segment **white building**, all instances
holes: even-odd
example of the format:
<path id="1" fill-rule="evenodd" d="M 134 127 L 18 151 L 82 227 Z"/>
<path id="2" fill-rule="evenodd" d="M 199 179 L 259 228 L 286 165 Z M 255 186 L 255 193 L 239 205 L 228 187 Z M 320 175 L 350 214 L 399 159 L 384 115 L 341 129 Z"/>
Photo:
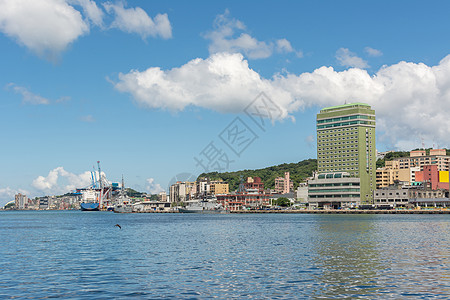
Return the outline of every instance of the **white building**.
<path id="1" fill-rule="evenodd" d="M 28 207 L 28 200 L 27 196 L 20 193 L 15 195 L 15 205 L 16 209 L 27 209 Z"/>

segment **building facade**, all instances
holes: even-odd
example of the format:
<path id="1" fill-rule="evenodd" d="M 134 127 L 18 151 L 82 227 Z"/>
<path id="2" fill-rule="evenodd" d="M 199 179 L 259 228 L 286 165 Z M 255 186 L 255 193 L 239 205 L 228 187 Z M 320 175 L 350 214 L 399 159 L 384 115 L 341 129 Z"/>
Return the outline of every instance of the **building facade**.
<path id="1" fill-rule="evenodd" d="M 436 165 L 439 171 L 449 171 L 449 167 L 450 157 L 446 155 L 446 149 L 430 149 L 429 155 L 426 155 L 426 150 L 418 150 L 410 151 L 410 157 L 403 157 L 394 159 L 394 161 L 398 161 L 400 169 L 407 169 L 413 167 L 418 167 L 422 170 L 424 166 L 429 165 Z"/>
<path id="2" fill-rule="evenodd" d="M 28 207 L 28 200 L 27 196 L 20 193 L 15 195 L 15 208 L 18 209 L 22 210 L 23 209 L 27 209 Z"/>
<path id="3" fill-rule="evenodd" d="M 309 207 L 313 209 L 318 208 L 328 209 L 347 208 L 357 207 L 361 202 L 360 195 L 360 179 L 356 177 L 351 177 L 349 173 L 345 172 L 336 173 L 316 174 L 313 179 L 308 180 L 308 201 Z"/>
<path id="4" fill-rule="evenodd" d="M 415 177 L 416 182 L 425 182 L 430 184 L 432 190 L 439 190 L 437 189 L 445 190 L 449 190 L 449 171 L 439 171 L 437 165 L 424 165 L 422 171 L 416 172 Z"/>
<path id="5" fill-rule="evenodd" d="M 212 181 L 210 184 L 210 189 L 211 195 L 226 194 L 230 193 L 229 192 L 229 184 L 222 181 Z"/>
<path id="6" fill-rule="evenodd" d="M 275 180 L 275 190 L 277 193 L 286 194 L 293 190 L 293 182 L 294 181 L 290 180 L 290 174 L 289 172 L 285 172 L 285 176 L 283 177 L 276 177 Z"/>
<path id="7" fill-rule="evenodd" d="M 318 173 L 326 173 L 347 172 L 351 177 L 360 178 L 360 194 L 361 202 L 370 204 L 373 200 L 373 192 L 376 187 L 376 157 L 375 134 L 375 112 L 369 105 L 362 103 L 352 103 L 343 105 L 325 108 L 321 110 L 317 117 L 317 147 L 318 169 Z"/>

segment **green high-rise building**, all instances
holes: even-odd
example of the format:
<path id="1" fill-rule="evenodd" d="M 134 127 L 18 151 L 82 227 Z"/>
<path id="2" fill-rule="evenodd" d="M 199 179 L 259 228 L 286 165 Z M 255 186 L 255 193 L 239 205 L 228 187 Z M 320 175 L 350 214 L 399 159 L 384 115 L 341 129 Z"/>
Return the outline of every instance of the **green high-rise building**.
<path id="1" fill-rule="evenodd" d="M 321 110 L 317 117 L 317 145 L 318 173 L 325 173 L 348 172 L 350 176 L 360 178 L 360 194 L 362 203 L 373 203 L 373 192 L 376 186 L 376 157 L 375 134 L 375 112 L 369 105 L 362 103 L 353 103 L 338 106 L 328 107 Z"/>

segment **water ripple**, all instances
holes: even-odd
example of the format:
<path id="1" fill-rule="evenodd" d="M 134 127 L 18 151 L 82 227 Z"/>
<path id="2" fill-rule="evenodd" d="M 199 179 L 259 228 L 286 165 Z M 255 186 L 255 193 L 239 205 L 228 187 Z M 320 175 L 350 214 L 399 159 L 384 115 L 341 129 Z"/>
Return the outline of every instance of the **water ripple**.
<path id="1" fill-rule="evenodd" d="M 282 299 L 302 298 L 323 299 L 399 299 L 405 298 L 446 299 L 450 292 L 449 245 L 449 219 L 447 215 L 285 215 L 268 214 L 262 215 L 225 215 L 129 214 L 66 212 L 0 212 L 0 299 L 23 298 L 44 299 L 48 298 L 85 299 L 133 298 L 142 299 L 172 298 L 195 299 L 215 298 Z M 122 231 L 113 226 L 121 223 Z"/>

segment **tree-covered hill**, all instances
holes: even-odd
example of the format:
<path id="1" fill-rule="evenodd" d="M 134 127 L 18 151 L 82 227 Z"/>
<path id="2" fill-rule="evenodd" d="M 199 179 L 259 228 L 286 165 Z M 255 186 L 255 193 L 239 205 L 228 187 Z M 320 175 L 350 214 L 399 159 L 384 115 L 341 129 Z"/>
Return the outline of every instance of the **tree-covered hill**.
<path id="1" fill-rule="evenodd" d="M 245 180 L 248 177 L 260 177 L 264 183 L 265 188 L 269 188 L 273 189 L 275 184 L 275 177 L 284 177 L 284 172 L 289 171 L 290 173 L 290 177 L 294 184 L 294 189 L 297 188 L 298 184 L 308 177 L 312 176 L 313 171 L 317 170 L 317 159 L 308 159 L 295 163 L 289 163 L 253 170 L 246 170 L 231 172 L 226 172 L 222 173 L 216 172 L 204 173 L 200 174 L 198 178 L 202 178 L 206 177 L 215 180 L 222 179 L 229 184 L 230 192 L 238 189 L 241 177 Z"/>

